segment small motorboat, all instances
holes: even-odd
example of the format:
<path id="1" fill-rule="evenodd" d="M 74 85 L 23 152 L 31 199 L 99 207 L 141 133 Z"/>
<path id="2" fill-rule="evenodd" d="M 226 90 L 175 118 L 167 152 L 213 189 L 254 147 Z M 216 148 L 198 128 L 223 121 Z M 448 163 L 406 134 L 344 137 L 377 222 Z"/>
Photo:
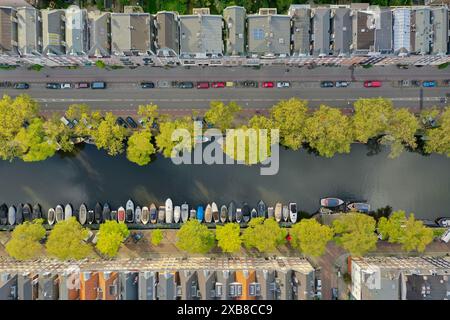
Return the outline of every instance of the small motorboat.
<path id="1" fill-rule="evenodd" d="M 85 225 L 87 221 L 87 208 L 85 204 L 83 202 L 80 206 L 79 210 L 79 214 L 78 218 L 79 222 L 81 225 Z"/>
<path id="2" fill-rule="evenodd" d="M 119 207 L 117 211 L 117 218 L 118 222 L 123 223 L 125 222 L 126 218 L 126 212 L 124 208 L 123 207 Z"/>
<path id="3" fill-rule="evenodd" d="M 39 203 L 36 203 L 33 207 L 32 216 L 32 220 L 38 219 L 42 218 L 42 214 L 41 207 Z"/>
<path id="4" fill-rule="evenodd" d="M 64 212 L 64 220 L 69 220 L 72 216 L 72 206 L 69 202 L 68 204 L 66 204 Z"/>
<path id="5" fill-rule="evenodd" d="M 159 206 L 158 215 L 158 217 L 157 222 L 160 223 L 164 223 L 165 221 L 165 207 L 163 206 Z"/>
<path id="6" fill-rule="evenodd" d="M 258 217 L 258 213 L 256 208 L 252 208 L 251 212 L 251 216 L 252 220 L 253 218 L 257 218 Z"/>
<path id="7" fill-rule="evenodd" d="M 224 205 L 222 205 L 220 211 L 220 221 L 223 223 L 225 223 L 227 219 L 228 215 L 228 210 L 226 206 Z"/>
<path id="8" fill-rule="evenodd" d="M 158 220 L 158 214 L 157 209 L 154 203 L 153 202 L 150 206 L 150 221 L 152 224 L 156 224 Z"/>
<path id="9" fill-rule="evenodd" d="M 187 221 L 189 218 L 189 207 L 187 203 L 183 203 L 185 204 L 182 204 L 181 209 L 181 220 L 183 223 Z"/>
<path id="10" fill-rule="evenodd" d="M 173 204 L 171 199 L 169 198 L 168 198 L 165 203 L 165 212 L 166 210 L 165 221 L 167 223 L 173 223 Z"/>
<path id="11" fill-rule="evenodd" d="M 211 223 L 212 221 L 212 208 L 210 204 L 209 203 L 206 207 L 204 215 L 204 221 L 207 223 Z"/>
<path id="12" fill-rule="evenodd" d="M 139 223 L 140 225 L 141 221 L 142 213 L 142 209 L 139 207 L 141 206 L 137 206 L 135 210 L 135 223 Z"/>
<path id="13" fill-rule="evenodd" d="M 197 219 L 197 217 L 196 210 L 193 208 L 192 208 L 189 213 L 189 220 Z"/>
<path id="14" fill-rule="evenodd" d="M 450 217 L 441 217 L 437 219 L 436 218 L 436 223 L 441 227 L 448 227 L 446 228 L 450 227 Z"/>
<path id="15" fill-rule="evenodd" d="M 22 210 L 22 214 L 23 214 L 24 221 L 32 221 L 32 210 L 30 204 L 26 203 L 23 206 Z"/>
<path id="16" fill-rule="evenodd" d="M 214 201 L 211 206 L 212 213 L 212 217 L 214 221 L 214 223 L 219 223 L 220 219 L 219 212 L 217 205 Z"/>
<path id="17" fill-rule="evenodd" d="M 22 210 L 23 210 L 23 204 L 20 203 L 17 207 L 16 212 L 16 224 L 22 224 L 24 221 Z"/>
<path id="18" fill-rule="evenodd" d="M 236 205 L 234 201 L 232 201 L 229 203 L 228 210 L 228 221 L 231 222 L 235 221 L 236 219 Z"/>
<path id="19" fill-rule="evenodd" d="M 181 214 L 181 207 L 179 206 L 175 206 L 174 209 L 174 221 L 175 223 L 179 223 L 180 222 Z"/>
<path id="20" fill-rule="evenodd" d="M 102 216 L 103 221 L 111 220 L 111 212 L 110 205 L 108 203 L 104 203 L 103 207 Z"/>
<path id="21" fill-rule="evenodd" d="M 196 217 L 198 221 L 202 222 L 204 218 L 204 210 L 202 206 L 198 206 L 197 210 Z"/>
<path id="22" fill-rule="evenodd" d="M 250 208 L 246 202 L 244 202 L 242 208 L 242 219 L 244 223 L 248 223 L 251 217 L 251 212 Z"/>
<path id="23" fill-rule="evenodd" d="M 287 222 L 289 218 L 289 213 L 290 215 L 289 209 L 287 205 L 283 205 L 282 212 L 282 217 L 285 222 Z"/>
<path id="24" fill-rule="evenodd" d="M 370 209 L 370 204 L 366 203 L 358 202 L 354 202 L 356 203 L 352 203 L 348 204 L 347 208 L 351 211 L 355 211 L 363 213 L 369 213 Z"/>
<path id="25" fill-rule="evenodd" d="M 243 218 L 242 212 L 241 208 L 236 208 L 236 211 L 235 220 L 237 223 L 241 223 Z"/>
<path id="26" fill-rule="evenodd" d="M 268 207 L 267 214 L 267 218 L 273 218 L 274 216 L 274 208 L 272 207 Z"/>
<path id="27" fill-rule="evenodd" d="M 52 226 L 55 222 L 56 215 L 55 214 L 55 210 L 52 208 L 51 207 L 48 211 L 47 216 L 47 220 L 49 225 Z"/>
<path id="28" fill-rule="evenodd" d="M 265 219 L 266 215 L 266 203 L 265 205 L 264 201 L 260 200 L 257 205 L 257 209 L 258 217 L 264 217 Z"/>
<path id="29" fill-rule="evenodd" d="M 150 212 L 147 206 L 145 206 L 142 208 L 142 212 L 141 219 L 142 224 L 147 225 L 150 220 Z"/>
<path id="30" fill-rule="evenodd" d="M 63 221 L 64 219 L 64 210 L 62 206 L 63 205 L 57 205 L 55 209 L 55 219 L 57 223 Z M 25 205 L 24 208 L 25 210 Z"/>
<path id="31" fill-rule="evenodd" d="M 93 224 L 95 221 L 95 215 L 94 210 L 90 209 L 92 210 L 88 210 L 87 215 L 87 223 L 89 224 Z"/>
<path id="32" fill-rule="evenodd" d="M 129 199 L 126 204 L 126 222 L 129 223 L 133 223 L 134 221 L 134 213 L 135 215 L 134 208 L 135 208 L 134 205 L 133 201 L 130 199 Z"/>
<path id="33" fill-rule="evenodd" d="M 297 219 L 297 204 L 295 203 L 289 203 L 290 219 L 292 223 L 296 223 Z"/>
<path id="34" fill-rule="evenodd" d="M 343 200 L 336 198 L 324 198 L 320 200 L 320 202 L 321 206 L 326 207 L 337 207 L 343 204 L 344 202 Z"/>
<path id="35" fill-rule="evenodd" d="M 102 203 L 97 202 L 95 205 L 94 210 L 94 219 L 96 224 L 100 224 L 102 221 L 102 214 L 103 208 L 101 204 Z"/>
<path id="36" fill-rule="evenodd" d="M 276 203 L 274 215 L 276 221 L 279 222 L 281 221 L 282 217 L 282 204 L 280 203 Z"/>
<path id="37" fill-rule="evenodd" d="M 0 225 L 6 225 L 8 222 L 8 208 L 6 204 L 4 202 L 0 207 Z"/>
<path id="38" fill-rule="evenodd" d="M 118 221 L 118 214 L 117 210 L 112 210 L 111 213 L 111 220 L 114 221 Z"/>
<path id="39" fill-rule="evenodd" d="M 14 205 L 12 205 L 9 207 L 8 214 L 8 224 L 10 225 L 14 225 L 16 222 L 16 209 Z"/>

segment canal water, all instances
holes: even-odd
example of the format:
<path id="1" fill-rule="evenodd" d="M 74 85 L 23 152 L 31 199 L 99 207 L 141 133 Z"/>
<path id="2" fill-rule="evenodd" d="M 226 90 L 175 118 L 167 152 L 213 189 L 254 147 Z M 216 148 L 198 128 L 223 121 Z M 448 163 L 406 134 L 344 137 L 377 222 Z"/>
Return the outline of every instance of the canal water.
<path id="1" fill-rule="evenodd" d="M 426 156 L 405 152 L 397 160 L 388 159 L 386 150 L 369 157 L 366 145 L 353 145 L 351 154 L 335 156 L 332 160 L 316 156 L 305 151 L 280 150 L 280 168 L 278 174 L 273 176 L 260 176 L 259 166 L 231 165 L 174 165 L 170 160 L 158 156 L 150 165 L 140 167 L 129 162 L 124 155 L 112 157 L 90 145 L 86 145 L 73 156 L 57 155 L 46 161 L 34 163 L 0 161 L 0 201 L 9 204 L 23 202 L 40 203 L 45 210 L 58 204 L 72 203 L 76 209 L 84 201 L 92 208 L 97 201 L 107 201 L 115 208 L 124 204 L 129 197 L 142 206 L 155 202 L 161 205 L 169 196 L 176 205 L 185 202 L 196 205 L 214 201 L 219 205 L 234 200 L 239 203 L 246 201 L 255 207 L 258 200 L 262 199 L 270 206 L 279 201 L 286 203 L 292 201 L 297 202 L 300 210 L 312 213 L 318 209 L 320 197 L 335 196 L 345 199 L 367 199 L 374 209 L 388 205 L 394 208 L 414 212 L 418 218 L 434 219 L 440 216 L 450 216 L 450 159 L 438 155 Z"/>

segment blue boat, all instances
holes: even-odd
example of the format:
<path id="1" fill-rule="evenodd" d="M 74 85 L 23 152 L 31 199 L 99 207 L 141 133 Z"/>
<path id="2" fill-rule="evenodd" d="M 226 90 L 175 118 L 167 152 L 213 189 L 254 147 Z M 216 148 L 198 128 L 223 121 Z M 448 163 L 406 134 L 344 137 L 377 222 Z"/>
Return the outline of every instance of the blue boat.
<path id="1" fill-rule="evenodd" d="M 204 210 L 202 206 L 198 206 L 197 211 L 197 217 L 198 221 L 202 222 L 204 218 Z"/>
<path id="2" fill-rule="evenodd" d="M 336 207 L 341 205 L 345 202 L 343 200 L 336 198 L 322 198 L 320 202 L 322 207 Z"/>
<path id="3" fill-rule="evenodd" d="M 347 206 L 349 210 L 354 211 L 360 212 L 363 213 L 368 213 L 370 210 L 370 204 L 366 203 L 358 202 L 354 202 L 356 203 L 351 203 Z"/>

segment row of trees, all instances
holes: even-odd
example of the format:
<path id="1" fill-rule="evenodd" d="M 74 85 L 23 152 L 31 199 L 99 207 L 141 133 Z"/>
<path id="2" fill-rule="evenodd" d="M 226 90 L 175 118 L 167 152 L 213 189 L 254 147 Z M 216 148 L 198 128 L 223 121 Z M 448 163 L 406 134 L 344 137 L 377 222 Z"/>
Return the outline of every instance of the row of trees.
<path id="1" fill-rule="evenodd" d="M 405 108 L 394 108 L 390 100 L 381 98 L 359 99 L 354 103 L 354 114 L 350 116 L 344 115 L 339 109 L 323 105 L 313 112 L 308 109 L 308 101 L 295 98 L 282 100 L 271 108 L 268 116 L 254 115 L 247 123 L 237 125 L 235 119 L 242 108 L 233 102 L 227 104 L 217 101 L 211 102 L 211 107 L 205 114 L 205 120 L 224 133 L 226 129 L 237 128 L 245 131 L 250 128 L 257 129 L 280 129 L 280 144 L 296 151 L 304 145 L 321 156 L 331 157 L 338 153 L 348 153 L 353 142 L 367 143 L 371 140 L 390 147 L 390 158 L 398 157 L 404 149 L 415 150 L 418 146 L 417 135 L 421 135 L 423 143 L 421 151 L 425 153 L 436 153 L 450 155 L 450 107 L 443 109 L 427 109 L 417 116 Z M 66 112 L 66 117 L 78 123 L 72 130 L 62 123 L 56 114 L 44 120 L 40 115 L 37 103 L 24 94 L 14 99 L 4 96 L 0 103 L 0 158 L 7 160 L 18 158 L 28 161 L 40 161 L 52 156 L 58 149 L 70 153 L 74 148 L 74 143 L 83 138 L 91 138 L 99 149 L 104 149 L 111 156 L 126 152 L 128 159 L 139 165 L 145 165 L 151 162 L 153 154 L 160 151 L 164 157 L 170 157 L 175 147 L 190 151 L 193 146 L 194 117 L 187 116 L 173 119 L 166 115 L 160 115 L 156 105 L 143 105 L 138 107 L 138 115 L 142 118 L 143 126 L 132 132 L 116 123 L 116 117 L 110 112 L 103 114 L 98 111 L 91 111 L 87 105 L 71 105 Z M 187 129 L 191 136 L 191 140 L 180 145 L 182 139 L 172 142 L 172 132 L 180 128 Z M 249 159 L 239 159 L 233 152 L 230 156 L 250 164 Z M 229 142 L 226 136 L 225 145 Z M 260 162 L 266 159 L 256 159 Z"/>
<path id="2" fill-rule="evenodd" d="M 190 220 L 184 224 L 177 233 L 176 247 L 186 252 L 204 254 L 212 250 L 216 245 L 225 253 L 235 253 L 240 251 L 243 246 L 248 249 L 254 249 L 262 253 L 272 253 L 280 246 L 289 243 L 295 249 L 305 255 L 315 257 L 321 256 L 325 252 L 328 242 L 333 241 L 354 256 L 361 256 L 376 249 L 378 238 L 376 231 L 383 240 L 393 243 L 401 244 L 404 251 L 408 252 L 412 251 L 423 252 L 428 244 L 433 240 L 433 231 L 414 218 L 414 213 L 407 217 L 405 211 L 396 211 L 388 218 L 382 217 L 378 222 L 371 216 L 365 214 L 355 213 L 344 214 L 334 221 L 332 226 L 322 225 L 315 219 L 302 219 L 289 229 L 281 227 L 274 219 L 255 218 L 250 221 L 247 228 L 241 230 L 238 223 L 228 223 L 223 226 L 217 226 L 215 233 L 197 220 Z M 94 248 L 86 241 L 89 237 L 89 230 L 80 225 L 75 218 L 57 223 L 47 237 L 46 231 L 42 225 L 43 220 L 39 219 L 32 222 L 26 222 L 16 227 L 13 232 L 10 240 L 6 245 L 6 251 L 13 257 L 19 260 L 35 259 L 43 254 L 43 242 L 45 238 L 45 249 L 49 255 L 61 260 L 78 260 L 91 256 Z M 130 233 L 126 225 L 115 221 L 107 221 L 100 226 L 95 247 L 101 254 L 107 257 L 115 257 L 124 241 Z M 156 246 L 160 244 L 164 236 L 162 230 L 152 231 L 151 243 Z"/>

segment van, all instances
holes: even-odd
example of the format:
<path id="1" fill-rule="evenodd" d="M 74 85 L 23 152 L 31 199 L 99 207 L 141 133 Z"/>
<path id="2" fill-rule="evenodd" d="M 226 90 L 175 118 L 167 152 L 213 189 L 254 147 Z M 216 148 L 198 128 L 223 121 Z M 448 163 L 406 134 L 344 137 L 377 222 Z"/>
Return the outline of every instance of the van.
<path id="1" fill-rule="evenodd" d="M 91 84 L 91 88 L 94 89 L 105 89 L 106 87 L 106 83 L 104 82 L 92 82 Z"/>

